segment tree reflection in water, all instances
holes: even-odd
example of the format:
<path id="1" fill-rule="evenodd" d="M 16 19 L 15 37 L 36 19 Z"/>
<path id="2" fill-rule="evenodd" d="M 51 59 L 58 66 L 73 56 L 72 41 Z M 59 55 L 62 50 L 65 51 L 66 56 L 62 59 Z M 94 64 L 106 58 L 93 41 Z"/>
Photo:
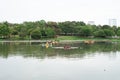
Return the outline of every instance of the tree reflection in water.
<path id="1" fill-rule="evenodd" d="M 87 45 L 89 44 L 77 43 L 69 43 L 70 46 L 79 47 L 78 49 L 68 49 L 70 50 L 58 49 L 49 48 L 47 49 L 45 48 L 40 45 L 41 43 L 36 42 L 38 43 L 33 42 L 35 43 L 15 43 L 11 42 L 13 43 L 0 43 L 0 57 L 7 58 L 10 56 L 23 56 L 25 58 L 29 57 L 33 57 L 42 59 L 47 58 L 65 57 L 66 58 L 84 58 L 86 56 L 92 55 L 93 57 L 96 53 L 103 54 L 111 56 L 115 56 L 116 54 L 116 52 L 120 51 L 120 44 L 116 43 L 98 43 Z M 57 45 L 53 45 L 59 47 L 59 46 L 63 46 L 66 44 L 61 44 Z"/>

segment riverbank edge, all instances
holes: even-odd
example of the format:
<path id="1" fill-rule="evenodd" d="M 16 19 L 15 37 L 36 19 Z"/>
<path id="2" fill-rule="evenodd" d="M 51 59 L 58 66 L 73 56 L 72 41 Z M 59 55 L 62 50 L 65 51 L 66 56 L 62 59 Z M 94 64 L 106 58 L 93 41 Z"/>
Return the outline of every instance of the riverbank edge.
<path id="1" fill-rule="evenodd" d="M 42 43 L 42 42 L 49 42 L 49 41 L 53 41 L 53 40 L 3 40 L 3 41 L 0 41 L 2 43 L 2 42 L 41 42 Z M 66 42 L 82 42 L 87 40 L 59 40 L 59 43 L 66 43 Z M 91 40 L 96 42 L 120 42 L 120 40 Z M 88 40 L 88 39 L 87 39 Z"/>

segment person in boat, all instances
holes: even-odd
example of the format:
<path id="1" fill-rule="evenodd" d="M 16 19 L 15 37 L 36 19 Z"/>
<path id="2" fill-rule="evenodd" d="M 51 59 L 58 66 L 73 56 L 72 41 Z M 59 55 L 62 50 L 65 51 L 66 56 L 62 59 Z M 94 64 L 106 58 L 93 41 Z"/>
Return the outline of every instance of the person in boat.
<path id="1" fill-rule="evenodd" d="M 59 43 L 56 41 L 51 41 L 53 45 L 54 43 L 55 45 Z"/>
<path id="2" fill-rule="evenodd" d="M 64 48 L 65 49 L 69 49 L 72 48 L 68 45 L 65 45 Z"/>
<path id="3" fill-rule="evenodd" d="M 47 42 L 46 41 L 45 47 L 48 48 L 49 47 L 49 43 Z"/>
<path id="4" fill-rule="evenodd" d="M 49 44 L 49 45 L 51 48 L 53 44 L 52 43 L 51 41 Z"/>

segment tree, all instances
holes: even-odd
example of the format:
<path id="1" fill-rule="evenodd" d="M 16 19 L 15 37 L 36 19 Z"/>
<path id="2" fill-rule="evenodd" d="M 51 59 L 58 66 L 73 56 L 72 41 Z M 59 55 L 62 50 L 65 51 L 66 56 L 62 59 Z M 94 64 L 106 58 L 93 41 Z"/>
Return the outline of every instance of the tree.
<path id="1" fill-rule="evenodd" d="M 117 31 L 117 36 L 120 36 L 120 30 Z"/>
<path id="2" fill-rule="evenodd" d="M 86 26 L 86 24 L 82 21 L 78 22 L 75 23 L 79 26 Z"/>
<path id="3" fill-rule="evenodd" d="M 10 30 L 7 23 L 8 22 L 4 22 L 4 23 L 0 25 L 0 34 L 3 38 L 7 38 L 9 36 L 10 32 Z"/>
<path id="4" fill-rule="evenodd" d="M 115 32 L 112 30 L 108 29 L 104 29 L 104 34 L 105 32 L 106 37 L 109 36 L 115 36 Z"/>
<path id="5" fill-rule="evenodd" d="M 17 28 L 19 37 L 21 38 L 19 39 L 24 39 L 27 35 L 27 30 L 28 30 L 26 26 L 23 24 L 19 24 L 19 26 Z"/>
<path id="6" fill-rule="evenodd" d="M 105 32 L 101 29 L 96 31 L 95 30 L 94 35 L 96 37 L 105 37 L 106 36 Z"/>
<path id="7" fill-rule="evenodd" d="M 53 29 L 56 34 L 60 34 L 61 30 L 60 27 L 59 27 L 57 22 L 54 22 L 51 21 L 47 22 L 47 27 L 49 27 Z"/>
<path id="8" fill-rule="evenodd" d="M 40 27 L 42 31 L 43 30 L 46 30 L 44 29 L 48 26 L 47 25 L 45 20 L 39 20 L 41 21 L 36 21 L 34 26 L 36 27 Z"/>
<path id="9" fill-rule="evenodd" d="M 15 35 L 18 35 L 18 31 L 14 28 L 16 27 L 10 27 L 10 38 L 15 38 Z"/>
<path id="10" fill-rule="evenodd" d="M 47 28 L 45 34 L 46 32 L 47 37 L 49 37 L 50 38 L 55 36 L 55 33 L 53 29 L 51 28 Z"/>
<path id="11" fill-rule="evenodd" d="M 31 33 L 32 40 L 33 39 L 40 39 L 41 37 L 41 33 L 40 28 L 38 28 L 34 29 Z"/>
<path id="12" fill-rule="evenodd" d="M 29 40 L 31 40 L 32 30 L 33 32 L 34 28 L 29 28 L 31 29 L 28 29 L 27 33 L 29 36 Z"/>
<path id="13" fill-rule="evenodd" d="M 103 29 L 111 29 L 111 26 L 107 25 L 103 25 L 102 28 Z"/>
<path id="14" fill-rule="evenodd" d="M 62 31 L 62 33 L 64 33 L 66 35 L 71 34 L 71 36 L 74 32 L 75 34 L 75 29 L 76 25 L 75 27 L 75 22 L 65 21 L 66 22 L 62 22 L 58 24 Z"/>
<path id="15" fill-rule="evenodd" d="M 115 33 L 116 35 L 117 33 L 117 26 L 113 26 L 112 29 Z"/>
<path id="16" fill-rule="evenodd" d="M 83 36 L 88 37 L 86 36 L 91 36 L 92 34 L 92 28 L 87 26 L 82 26 L 80 31 L 80 35 Z"/>

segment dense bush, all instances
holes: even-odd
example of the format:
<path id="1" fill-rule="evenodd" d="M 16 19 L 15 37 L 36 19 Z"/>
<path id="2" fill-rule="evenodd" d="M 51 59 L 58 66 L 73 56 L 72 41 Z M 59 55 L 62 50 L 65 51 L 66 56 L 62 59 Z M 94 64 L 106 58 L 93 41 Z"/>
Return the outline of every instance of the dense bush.
<path id="1" fill-rule="evenodd" d="M 106 34 L 105 34 L 104 30 L 100 29 L 102 30 L 98 30 L 94 32 L 94 36 L 96 37 L 100 37 L 105 38 Z"/>
<path id="2" fill-rule="evenodd" d="M 115 35 L 120 36 L 120 27 L 117 28 L 116 26 L 110 27 L 112 26 L 106 25 L 102 25 L 104 26 L 98 25 L 99 26 L 95 25 L 90 25 L 83 23 L 85 22 L 77 21 L 73 21 L 57 22 L 53 22 L 51 21 L 47 22 L 43 20 L 39 20 L 41 21 L 31 22 L 24 22 L 20 24 L 14 24 L 6 22 L 4 22 L 0 23 L 0 38 L 11 38 L 11 36 L 14 36 L 14 39 L 16 35 L 18 37 L 16 38 L 25 39 L 27 38 L 32 39 L 39 39 L 44 37 L 48 37 L 49 38 L 53 37 L 57 35 L 63 35 L 67 36 L 65 35 L 76 36 L 82 36 L 87 37 L 91 36 L 98 37 L 103 37 L 105 38 L 109 36 L 110 37 L 115 36 L 117 36 Z"/>
<path id="3" fill-rule="evenodd" d="M 41 33 L 39 29 L 36 29 L 32 31 L 31 38 L 34 39 L 40 39 L 41 37 Z"/>

